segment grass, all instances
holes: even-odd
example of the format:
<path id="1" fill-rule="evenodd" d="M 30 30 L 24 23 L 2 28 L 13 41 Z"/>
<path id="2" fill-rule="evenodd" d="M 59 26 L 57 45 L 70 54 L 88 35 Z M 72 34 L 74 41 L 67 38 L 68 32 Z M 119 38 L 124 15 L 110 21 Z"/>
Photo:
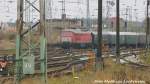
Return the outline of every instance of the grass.
<path id="1" fill-rule="evenodd" d="M 148 71 L 146 71 L 130 67 L 127 65 L 120 65 L 116 64 L 110 59 L 106 60 L 105 61 L 105 66 L 106 66 L 104 70 L 104 71 L 95 72 L 93 71 L 88 71 L 86 70 L 82 72 L 77 73 L 77 75 L 76 76 L 80 78 L 76 79 L 71 76 L 65 76 L 57 78 L 50 78 L 49 80 L 49 84 L 51 83 L 54 84 L 95 84 L 94 81 L 97 80 L 121 80 L 119 81 L 124 80 L 142 80 L 148 82 L 146 83 L 150 83 L 150 77 L 148 73 L 147 75 Z"/>
<path id="2" fill-rule="evenodd" d="M 80 72 L 76 72 L 75 76 L 73 77 L 72 75 L 68 75 L 57 77 L 52 77 L 48 78 L 48 84 L 97 84 L 93 81 L 98 80 L 121 80 L 119 81 L 124 80 L 134 80 L 139 81 L 141 80 L 146 82 L 146 84 L 150 84 L 150 77 L 149 70 L 143 69 L 145 70 L 141 69 L 134 68 L 130 66 L 129 66 L 126 64 L 123 65 L 119 64 L 115 64 L 112 60 L 112 59 L 108 58 L 110 59 L 105 59 L 105 67 L 103 71 L 94 72 L 92 69 L 85 69 L 85 70 Z M 21 84 L 42 84 L 39 77 L 29 77 L 31 78 L 27 78 L 23 80 Z M 9 84 L 11 84 L 10 82 Z M 107 84 L 106 82 L 105 84 Z"/>
<path id="3" fill-rule="evenodd" d="M 140 58 L 144 64 L 149 64 L 150 66 L 150 52 L 149 54 L 148 52 L 146 57 L 145 54 L 141 55 L 140 54 Z"/>

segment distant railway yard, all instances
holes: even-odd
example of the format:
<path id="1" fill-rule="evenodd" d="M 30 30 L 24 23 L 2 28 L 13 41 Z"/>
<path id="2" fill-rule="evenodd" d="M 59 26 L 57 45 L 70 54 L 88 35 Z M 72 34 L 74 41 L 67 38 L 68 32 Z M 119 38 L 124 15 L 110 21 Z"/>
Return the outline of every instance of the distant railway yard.
<path id="1" fill-rule="evenodd" d="M 150 23 L 149 12 L 150 0 L 0 0 L 0 84 L 150 84 Z"/>
<path id="2" fill-rule="evenodd" d="M 81 79 L 83 79 L 82 83 L 86 82 L 86 84 L 88 84 L 85 79 L 81 77 L 86 75 L 87 74 L 91 75 L 91 77 L 96 77 L 99 75 L 94 75 L 93 71 L 94 72 L 96 68 L 95 66 L 96 62 L 95 63 L 96 57 L 96 51 L 97 51 L 95 43 L 96 41 L 96 35 L 95 33 L 87 32 L 78 32 L 70 30 L 66 30 L 61 32 L 60 37 L 61 35 L 61 39 L 59 43 L 50 45 L 52 44 L 47 45 L 47 63 L 46 61 L 47 68 L 46 73 L 47 71 L 48 82 L 52 82 L 55 84 L 60 84 L 60 82 L 56 82 L 56 80 L 60 80 L 57 78 L 61 78 L 62 84 L 67 84 L 67 82 L 73 84 L 78 84 Z M 103 35 L 104 40 L 105 44 L 102 45 L 103 49 L 102 50 L 102 57 L 104 61 L 105 59 L 104 65 L 106 69 L 104 72 L 96 73 L 99 74 L 107 74 L 107 75 L 106 79 L 105 76 L 100 76 L 100 79 L 104 79 L 115 80 L 126 80 L 143 80 L 147 84 L 149 83 L 149 79 L 145 79 L 142 77 L 144 76 L 149 78 L 149 75 L 145 74 L 150 72 L 150 58 L 146 56 L 149 55 L 149 49 L 147 49 L 143 48 L 144 44 L 143 40 L 139 41 L 139 38 L 138 41 L 139 43 L 136 42 L 137 39 L 135 38 L 137 34 L 133 33 L 128 34 L 128 32 L 126 33 L 121 33 L 122 45 L 120 49 L 120 64 L 115 64 L 116 60 L 116 57 L 115 42 L 111 41 L 111 39 L 115 38 L 112 36 L 113 32 L 104 32 Z M 0 83 L 3 84 L 13 84 L 13 82 L 15 82 L 16 71 L 15 64 L 17 60 L 16 57 L 16 49 L 1 49 L 0 52 L 0 61 L 1 69 L 0 74 L 2 78 L 0 78 L 1 82 Z M 37 82 L 40 77 L 41 73 L 40 69 L 40 60 L 41 62 L 40 53 L 40 48 L 35 48 L 33 52 L 32 52 L 35 58 L 34 59 L 34 74 L 32 75 L 27 75 L 23 77 L 22 84 L 26 83 L 30 84 L 31 83 L 24 81 L 27 80 L 35 84 L 39 84 Z M 89 84 L 94 84 L 94 79 L 89 77 Z M 124 40 L 126 39 L 122 39 L 128 36 L 127 38 L 132 38 L 130 39 Z M 142 75 L 135 75 L 139 72 Z M 92 34 L 95 34 L 94 39 L 91 38 L 93 38 Z M 145 33 L 141 35 L 144 37 Z M 112 69 L 111 72 L 107 70 Z M 73 83 L 73 81 L 77 82 L 78 83 Z M 24 51 L 29 49 L 23 49 Z M 33 76 L 33 79 L 29 78 Z M 63 83 L 64 82 L 62 80 L 67 81 Z M 142 76 L 141 78 L 138 77 Z M 109 37 L 111 36 L 112 38 Z M 7 41 L 9 40 L 4 40 Z M 132 71 L 134 70 L 135 72 Z"/>

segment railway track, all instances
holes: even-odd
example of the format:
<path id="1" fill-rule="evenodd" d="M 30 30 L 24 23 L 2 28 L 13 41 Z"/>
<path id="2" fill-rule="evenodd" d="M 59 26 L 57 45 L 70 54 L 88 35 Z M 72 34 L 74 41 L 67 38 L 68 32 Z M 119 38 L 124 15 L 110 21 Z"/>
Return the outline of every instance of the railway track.
<path id="1" fill-rule="evenodd" d="M 13 82 L 14 78 L 15 77 L 1 77 L 0 80 L 0 84 L 5 84 L 6 81 L 12 80 Z"/>
<path id="2" fill-rule="evenodd" d="M 85 50 L 81 52 L 80 50 L 76 50 L 70 51 L 58 48 L 54 49 L 55 48 L 48 48 L 47 58 L 47 62 L 48 74 L 50 74 L 58 72 L 67 70 L 67 72 L 69 68 L 70 69 L 72 65 L 78 66 L 80 64 L 85 64 L 86 60 L 80 60 L 81 58 L 85 58 L 88 56 L 84 53 L 86 53 Z M 35 63 L 36 67 L 35 68 L 37 73 L 41 72 L 39 71 L 40 61 L 38 53 L 35 54 L 37 54 Z"/>
<path id="3" fill-rule="evenodd" d="M 94 57 L 92 58 L 88 58 L 88 53 L 86 52 L 92 52 L 94 51 L 90 49 L 86 50 L 80 50 L 74 49 L 70 51 L 69 50 L 65 50 L 60 48 L 48 48 L 48 52 L 47 55 L 48 53 L 47 57 L 48 55 L 47 62 L 47 72 L 48 76 L 56 76 L 61 74 L 72 73 L 72 69 L 71 71 L 72 66 L 81 66 L 78 68 L 79 67 L 75 68 L 78 69 L 75 71 L 83 70 L 85 65 L 89 59 L 95 59 Z M 150 69 L 150 66 L 148 65 L 143 64 L 139 63 L 136 63 L 125 59 L 125 57 L 129 57 L 135 55 L 139 55 L 144 54 L 142 53 L 146 51 L 143 49 L 138 49 L 126 50 L 122 49 L 121 52 L 121 56 L 120 58 L 128 63 L 129 66 L 144 70 Z M 40 56 L 38 52 L 35 52 L 35 58 L 36 56 L 35 63 L 35 73 L 36 71 L 35 75 L 40 75 Z M 114 58 L 116 57 L 115 55 L 115 51 L 111 51 L 107 52 L 104 52 L 103 54 L 103 58 L 107 58 L 105 59 L 112 57 L 110 58 Z M 3 77 L 5 78 L 1 79 L 2 82 L 0 84 L 2 84 L 8 80 L 14 80 L 14 77 Z"/>
<path id="4" fill-rule="evenodd" d="M 0 55 L 15 55 L 16 51 L 15 49 L 8 49 L 4 50 L 0 50 Z"/>
<path id="5" fill-rule="evenodd" d="M 84 64 L 89 60 L 87 52 L 89 51 L 94 52 L 90 49 L 86 50 L 80 50 L 74 49 L 70 51 L 59 48 L 48 48 L 47 51 L 48 51 L 47 55 L 48 53 L 47 62 L 48 74 L 56 73 L 59 72 L 67 70 L 68 71 L 73 65 L 75 66 L 82 65 L 84 68 Z M 135 63 L 125 59 L 123 58 L 128 57 L 134 55 L 138 55 L 144 52 L 144 49 L 138 49 L 126 50 L 122 49 L 121 52 L 121 56 L 120 58 L 127 62 L 129 64 L 134 66 L 145 67 L 150 67 L 149 65 L 147 65 Z M 40 59 L 39 52 L 35 52 L 35 57 L 36 57 L 35 61 L 35 65 L 36 73 L 40 73 Z M 103 57 L 103 58 L 107 58 L 111 57 L 113 58 L 117 57 L 115 55 L 115 51 L 111 51 L 107 52 L 104 52 Z M 4 52 L 2 51 L 0 51 L 0 52 Z M 93 58 L 94 60 L 94 57 Z"/>

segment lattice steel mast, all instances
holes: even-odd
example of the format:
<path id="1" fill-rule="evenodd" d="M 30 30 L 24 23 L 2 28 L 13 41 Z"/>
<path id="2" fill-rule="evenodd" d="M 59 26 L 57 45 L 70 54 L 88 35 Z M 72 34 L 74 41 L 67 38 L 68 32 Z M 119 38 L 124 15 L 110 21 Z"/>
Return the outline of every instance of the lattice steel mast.
<path id="1" fill-rule="evenodd" d="M 16 84 L 20 84 L 21 80 L 22 79 L 24 75 L 29 74 L 34 74 L 34 63 L 35 53 L 39 48 L 40 56 L 40 61 L 41 79 L 42 80 L 41 84 L 46 84 L 47 82 L 47 63 L 46 46 L 45 28 L 45 0 L 35 0 L 32 3 L 32 0 L 17 0 L 17 26 L 16 43 L 16 80 Z M 31 11 L 31 7 L 38 12 L 39 12 L 40 16 L 40 20 L 33 23 L 30 17 L 32 12 L 29 11 Z M 38 28 L 39 28 L 40 32 L 39 37 L 34 37 L 36 36 L 32 34 L 36 34 L 34 33 L 38 34 L 38 30 L 33 30 L 34 28 Z M 40 8 L 38 8 L 35 4 L 36 1 L 38 1 Z M 28 16 L 24 15 L 24 14 L 28 9 Z M 23 19 L 27 17 L 28 17 L 28 21 L 27 21 Z M 29 4 L 28 5 L 26 8 L 25 3 Z M 29 38 L 27 36 L 31 37 L 31 35 L 33 38 Z M 33 41 L 33 39 L 34 38 L 36 38 L 37 39 Z M 38 25 L 40 22 L 40 26 L 38 27 Z M 28 41 L 30 42 L 27 42 Z"/>
<path id="2" fill-rule="evenodd" d="M 22 39 L 21 35 L 23 28 L 23 12 L 22 14 L 24 7 L 23 9 L 24 5 L 23 7 L 24 0 L 17 0 L 17 28 L 16 43 L 16 84 L 20 84 L 20 81 L 22 77 L 22 60 L 21 45 L 21 39 Z"/>

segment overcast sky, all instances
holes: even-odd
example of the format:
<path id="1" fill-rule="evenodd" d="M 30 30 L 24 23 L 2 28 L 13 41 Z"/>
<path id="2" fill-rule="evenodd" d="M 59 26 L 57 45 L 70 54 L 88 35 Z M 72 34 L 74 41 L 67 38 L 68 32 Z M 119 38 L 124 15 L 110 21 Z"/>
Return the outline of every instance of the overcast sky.
<path id="1" fill-rule="evenodd" d="M 122 18 L 125 18 L 125 16 L 124 14 L 126 13 L 125 9 L 128 5 L 128 7 L 133 10 L 131 11 L 130 9 L 130 16 L 128 16 L 128 20 L 136 20 L 135 18 L 137 17 L 137 20 L 142 21 L 143 20 L 145 16 L 146 6 L 146 0 L 120 0 L 121 10 L 120 8 L 121 12 L 120 13 Z M 17 5 L 17 0 L 0 0 L 0 22 L 15 22 L 16 20 L 16 14 L 17 10 L 16 3 Z M 67 17 L 72 18 L 85 18 L 86 16 L 86 0 L 66 0 L 66 11 Z M 52 0 L 52 17 L 55 18 L 60 18 L 62 6 L 61 7 L 61 3 L 57 2 L 62 0 L 60 0 Z M 98 0 L 90 0 L 90 12 L 91 18 L 96 18 L 97 16 L 97 4 Z M 115 5 L 110 8 L 111 10 L 108 12 L 111 13 L 107 15 L 108 9 L 106 6 L 106 1 L 109 1 L 107 0 L 103 0 L 103 16 L 106 17 L 106 16 L 113 17 L 116 15 L 115 12 Z M 47 6 L 47 13 L 46 14 L 48 18 L 50 16 L 50 12 L 48 10 L 50 10 L 50 8 L 51 7 Z M 37 17 L 39 16 L 38 13 L 34 12 L 32 15 L 32 19 Z M 81 2 L 79 3 L 69 3 L 71 2 Z M 117 0 L 109 0 L 114 2 Z M 137 9 L 137 12 L 134 11 L 134 9 Z M 33 1 L 35 0 L 31 0 L 29 1 Z M 47 4 L 48 5 L 49 5 L 48 1 Z M 46 0 L 49 1 L 51 0 Z M 37 2 L 36 4 L 38 4 Z"/>

